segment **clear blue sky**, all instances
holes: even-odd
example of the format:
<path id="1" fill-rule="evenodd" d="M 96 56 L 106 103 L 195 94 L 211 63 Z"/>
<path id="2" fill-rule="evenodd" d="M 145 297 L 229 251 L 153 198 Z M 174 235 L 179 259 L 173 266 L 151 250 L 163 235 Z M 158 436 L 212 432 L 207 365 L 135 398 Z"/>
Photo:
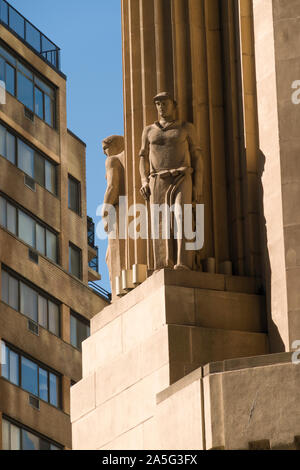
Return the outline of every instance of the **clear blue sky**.
<path id="1" fill-rule="evenodd" d="M 105 178 L 105 159 L 100 146 L 102 139 L 112 134 L 123 134 L 122 57 L 121 30 L 121 0 L 9 0 L 9 3 L 19 11 L 55 43 L 61 48 L 61 71 L 67 75 L 67 105 L 68 127 L 87 143 L 87 185 L 88 213 L 97 223 L 96 212 L 97 205 L 102 203 L 106 185 Z M 99 251 L 99 270 L 102 276 L 101 286 L 110 290 L 107 268 L 105 263 L 106 241 L 98 241 Z"/>

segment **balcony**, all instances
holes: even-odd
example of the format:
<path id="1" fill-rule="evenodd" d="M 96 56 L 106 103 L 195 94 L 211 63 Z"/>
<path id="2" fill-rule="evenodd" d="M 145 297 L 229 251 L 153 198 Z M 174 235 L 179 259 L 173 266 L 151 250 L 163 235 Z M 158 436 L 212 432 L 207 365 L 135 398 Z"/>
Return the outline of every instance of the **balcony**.
<path id="1" fill-rule="evenodd" d="M 49 64 L 57 70 L 60 71 L 60 49 L 49 39 L 31 23 L 13 7 L 5 0 L 0 0 L 0 23 L 8 29 L 19 38 L 28 46 L 37 53 Z"/>

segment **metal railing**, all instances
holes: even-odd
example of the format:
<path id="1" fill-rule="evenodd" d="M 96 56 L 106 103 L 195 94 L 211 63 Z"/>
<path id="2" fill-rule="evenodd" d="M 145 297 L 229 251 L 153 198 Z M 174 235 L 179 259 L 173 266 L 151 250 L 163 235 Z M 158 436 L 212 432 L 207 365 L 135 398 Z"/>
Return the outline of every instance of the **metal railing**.
<path id="1" fill-rule="evenodd" d="M 24 41 L 48 62 L 57 69 L 60 70 L 60 49 L 46 36 L 21 14 L 5 0 L 0 0 L 0 23 L 2 24 Z"/>
<path id="2" fill-rule="evenodd" d="M 105 300 L 109 302 L 111 302 L 111 293 L 106 290 L 99 285 L 94 282 L 89 282 L 89 286 L 94 290 L 94 292 Z"/>
<path id="3" fill-rule="evenodd" d="M 87 217 L 87 223 L 88 241 L 88 245 L 92 247 L 93 248 L 95 248 L 95 225 L 92 218 L 88 216 Z"/>

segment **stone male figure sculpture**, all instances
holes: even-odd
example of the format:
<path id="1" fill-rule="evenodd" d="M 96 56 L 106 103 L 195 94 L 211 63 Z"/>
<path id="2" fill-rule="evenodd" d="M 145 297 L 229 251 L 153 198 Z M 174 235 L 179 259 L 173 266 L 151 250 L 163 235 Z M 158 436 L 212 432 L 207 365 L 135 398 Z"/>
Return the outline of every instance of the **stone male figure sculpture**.
<path id="1" fill-rule="evenodd" d="M 176 120 L 176 113 L 177 103 L 168 92 L 162 92 L 153 98 L 159 115 L 159 121 L 145 128 L 142 137 L 142 147 L 140 153 L 140 171 L 142 186 L 140 191 L 145 200 L 150 201 L 150 209 L 155 204 L 166 204 L 170 207 L 177 203 L 181 208 L 184 215 L 184 204 L 199 203 L 202 197 L 203 189 L 203 160 L 200 148 L 198 145 L 196 132 L 193 124 Z M 175 240 L 172 232 L 169 240 L 164 239 L 162 233 L 162 224 L 160 220 L 159 225 L 159 239 L 153 239 L 154 270 L 165 268 L 180 270 L 191 270 L 193 265 L 193 252 L 185 249 L 184 229 L 182 229 L 183 234 L 181 239 Z"/>
<path id="2" fill-rule="evenodd" d="M 106 262 L 108 267 L 113 297 L 115 294 L 115 280 L 116 276 L 119 276 L 125 264 L 125 240 L 119 237 L 119 228 L 118 224 L 119 218 L 119 196 L 125 196 L 125 190 L 124 157 L 124 136 L 113 135 L 104 139 L 102 143 L 103 152 L 106 156 L 106 172 L 107 188 L 104 197 L 104 201 L 102 214 L 103 218 L 106 214 L 106 205 L 112 205 L 115 209 L 116 218 L 115 237 L 111 237 L 109 233 L 108 245 L 106 257 Z M 105 231 L 109 230 L 108 224 L 105 222 L 104 227 Z"/>

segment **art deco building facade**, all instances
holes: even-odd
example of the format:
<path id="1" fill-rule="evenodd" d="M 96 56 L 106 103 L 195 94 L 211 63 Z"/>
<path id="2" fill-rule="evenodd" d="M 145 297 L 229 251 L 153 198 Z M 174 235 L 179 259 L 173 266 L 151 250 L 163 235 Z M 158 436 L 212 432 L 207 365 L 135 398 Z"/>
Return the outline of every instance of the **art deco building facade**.
<path id="1" fill-rule="evenodd" d="M 97 254 L 93 239 L 93 225 L 86 212 L 85 144 L 67 129 L 66 112 L 66 78 L 60 70 L 59 50 L 52 42 L 6 2 L 0 1 L 0 78 L 6 89 L 0 107 L 0 263 L 1 291 L 0 314 L 1 361 L 0 394 L 0 449 L 42 449 L 71 448 L 70 405 L 70 386 L 81 378 L 81 341 L 89 335 L 89 319 L 109 302 L 104 295 L 97 294 L 87 283 L 100 279 L 93 261 Z"/>

